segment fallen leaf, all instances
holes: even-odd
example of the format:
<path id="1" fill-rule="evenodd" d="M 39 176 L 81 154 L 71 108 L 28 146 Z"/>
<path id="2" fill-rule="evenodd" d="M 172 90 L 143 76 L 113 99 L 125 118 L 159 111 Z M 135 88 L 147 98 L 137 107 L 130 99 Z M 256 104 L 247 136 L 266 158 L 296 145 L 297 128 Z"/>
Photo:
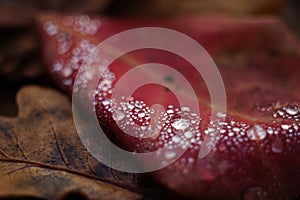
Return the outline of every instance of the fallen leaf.
<path id="1" fill-rule="evenodd" d="M 74 191 L 86 196 L 89 199 L 140 199 L 141 195 L 113 185 L 116 184 L 133 189 L 137 183 L 136 177 L 132 175 L 114 171 L 106 167 L 91 157 L 82 144 L 77 135 L 73 121 L 70 102 L 65 96 L 53 90 L 45 88 L 33 86 L 27 86 L 18 93 L 17 100 L 19 107 L 19 116 L 15 118 L 0 117 L 0 198 L 17 197 L 29 197 L 47 199 L 55 199 Z"/>
<path id="2" fill-rule="evenodd" d="M 279 19 L 263 18 L 234 19 L 222 17 L 212 17 L 176 18 L 147 21 L 146 19 L 119 19 L 99 18 L 101 25 L 97 32 L 89 35 L 83 34 L 70 25 L 64 25 L 62 16 L 47 17 L 42 24 L 46 25 L 43 42 L 45 62 L 48 62 L 49 73 L 58 84 L 71 92 L 78 68 L 83 65 L 85 69 L 98 69 L 94 71 L 83 70 L 84 74 L 78 75 L 73 92 L 73 98 L 79 102 L 79 107 L 88 112 L 93 104 L 100 123 L 110 131 L 105 132 L 111 137 L 115 138 L 120 146 L 135 152 L 151 152 L 161 149 L 153 157 L 140 161 L 146 167 L 175 159 L 175 162 L 162 169 L 151 173 L 156 180 L 171 190 L 186 197 L 201 199 L 295 199 L 299 196 L 299 177 L 300 161 L 299 156 L 300 98 L 298 90 L 299 86 L 299 43 Z M 138 27 L 150 27 L 171 28 L 186 34 L 197 40 L 209 53 L 216 62 L 225 86 L 227 99 L 227 113 L 219 112 L 217 118 L 226 118 L 223 122 L 212 120 L 208 108 L 209 98 L 205 91 L 205 86 L 195 70 L 177 55 L 173 56 L 161 51 L 155 54 L 154 50 L 143 49 L 126 54 L 113 61 L 107 68 L 104 63 L 112 57 L 100 56 L 88 52 L 117 52 L 124 49 L 125 41 L 122 47 L 113 44 L 105 46 L 105 50 L 96 51 L 93 47 L 115 33 Z M 137 72 L 129 78 L 130 70 L 139 68 L 138 64 L 163 63 L 182 74 L 191 84 L 198 97 L 199 115 L 195 114 L 196 106 L 189 102 L 192 93 L 185 89 L 185 83 L 172 72 L 167 72 L 154 66 Z M 202 147 L 206 147 L 205 140 L 206 135 L 215 135 L 216 130 L 221 130 L 213 150 L 204 158 L 199 157 Z M 200 56 L 190 49 L 185 49 L 181 42 L 173 41 L 192 56 Z M 73 44 L 64 52 L 58 51 L 68 43 Z M 166 111 L 153 109 L 153 105 L 160 104 Z M 177 102 L 180 98 L 187 100 L 184 107 Z M 61 34 L 68 34 L 65 41 L 58 40 Z M 80 119 L 86 119 L 85 115 L 79 109 Z M 80 91 L 87 91 L 91 98 L 84 99 L 85 93 Z M 97 86 L 92 86 L 88 80 L 96 81 Z M 186 150 L 185 154 L 176 159 L 182 153 L 177 149 Z M 74 21 L 81 17 L 69 16 Z M 135 42 L 128 40 L 128 47 Z M 171 83 L 174 89 L 166 89 Z M 89 23 L 84 28 L 92 27 Z M 140 80 L 151 80 L 146 83 Z M 159 34 L 152 38 L 160 38 Z M 164 153 L 163 146 L 168 149 Z M 103 72 L 100 76 L 97 72 Z"/>

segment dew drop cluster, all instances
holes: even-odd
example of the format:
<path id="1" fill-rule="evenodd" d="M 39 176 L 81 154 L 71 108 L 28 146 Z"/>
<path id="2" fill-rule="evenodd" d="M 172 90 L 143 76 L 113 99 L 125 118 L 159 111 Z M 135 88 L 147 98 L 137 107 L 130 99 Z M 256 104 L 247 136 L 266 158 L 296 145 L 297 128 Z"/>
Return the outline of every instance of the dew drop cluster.
<path id="1" fill-rule="evenodd" d="M 92 35 L 96 34 L 99 29 L 101 24 L 99 20 L 94 20 L 85 15 L 79 16 L 70 16 L 66 17 L 63 21 L 64 28 L 59 28 L 61 27 L 55 21 L 49 20 L 44 22 L 43 28 L 47 35 L 52 38 L 56 41 L 57 54 L 68 58 L 66 59 L 58 58 L 54 58 L 52 64 L 52 71 L 57 74 L 61 76 L 64 85 L 70 88 L 73 84 L 74 75 L 93 49 L 94 49 L 96 45 L 85 39 L 75 40 L 71 32 L 74 31 L 79 33 L 83 35 Z"/>

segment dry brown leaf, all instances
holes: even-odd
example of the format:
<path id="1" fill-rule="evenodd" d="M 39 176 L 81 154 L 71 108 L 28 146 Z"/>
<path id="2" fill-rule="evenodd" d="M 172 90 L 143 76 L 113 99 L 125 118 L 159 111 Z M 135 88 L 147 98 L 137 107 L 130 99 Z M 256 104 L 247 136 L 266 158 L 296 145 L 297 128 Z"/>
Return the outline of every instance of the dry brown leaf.
<path id="1" fill-rule="evenodd" d="M 85 149 L 76 133 L 71 112 L 70 101 L 63 95 L 53 90 L 35 86 L 27 86 L 18 93 L 17 100 L 19 107 L 19 116 L 15 118 L 0 117 L 0 198 L 5 198 L 13 196 L 26 196 L 47 199 L 54 199 L 59 198 L 70 191 L 75 191 L 85 195 L 90 199 L 140 199 L 141 195 L 126 190 L 103 181 L 104 180 L 111 182 L 130 188 L 136 187 L 136 178 L 132 175 L 114 171 L 106 167 L 91 157 Z"/>

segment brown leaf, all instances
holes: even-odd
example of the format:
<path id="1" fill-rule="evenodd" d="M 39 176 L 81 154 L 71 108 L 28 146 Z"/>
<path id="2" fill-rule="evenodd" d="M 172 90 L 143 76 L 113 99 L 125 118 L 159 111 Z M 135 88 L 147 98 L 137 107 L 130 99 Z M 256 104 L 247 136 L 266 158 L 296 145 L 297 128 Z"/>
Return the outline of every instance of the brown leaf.
<path id="1" fill-rule="evenodd" d="M 27 86 L 18 93 L 17 100 L 19 107 L 19 116 L 15 118 L 0 117 L 0 198 L 6 198 L 12 196 L 33 197 L 47 199 L 51 199 L 60 198 L 69 192 L 79 193 L 85 196 L 89 199 L 141 199 L 140 195 L 110 184 L 111 183 L 117 184 L 129 188 L 137 187 L 135 176 L 114 171 L 104 166 L 93 158 L 88 153 L 77 136 L 72 116 L 70 103 L 68 99 L 63 95 L 50 89 L 33 86 Z"/>

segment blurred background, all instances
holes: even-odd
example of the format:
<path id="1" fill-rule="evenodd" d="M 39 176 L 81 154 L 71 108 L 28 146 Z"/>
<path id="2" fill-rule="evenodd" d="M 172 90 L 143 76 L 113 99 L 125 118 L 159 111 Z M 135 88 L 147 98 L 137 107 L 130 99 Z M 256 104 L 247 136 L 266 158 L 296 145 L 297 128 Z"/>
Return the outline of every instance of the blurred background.
<path id="1" fill-rule="evenodd" d="M 16 91 L 24 84 L 29 84 L 50 85 L 55 87 L 45 74 L 43 69 L 40 48 L 40 41 L 37 32 L 35 19 L 41 14 L 50 12 L 54 12 L 67 14 L 82 13 L 94 15 L 104 15 L 114 17 L 157 17 L 155 18 L 183 15 L 209 14 L 213 13 L 227 15 L 238 18 L 248 17 L 273 16 L 281 18 L 290 29 L 299 37 L 300 33 L 300 0 L 233 0 L 229 1 L 219 0 L 150 0 L 143 1 L 139 0 L 49 0 L 45 1 L 37 0 L 0 0 L 0 83 L 0 115 L 13 116 L 17 114 L 17 108 L 14 100 Z"/>

